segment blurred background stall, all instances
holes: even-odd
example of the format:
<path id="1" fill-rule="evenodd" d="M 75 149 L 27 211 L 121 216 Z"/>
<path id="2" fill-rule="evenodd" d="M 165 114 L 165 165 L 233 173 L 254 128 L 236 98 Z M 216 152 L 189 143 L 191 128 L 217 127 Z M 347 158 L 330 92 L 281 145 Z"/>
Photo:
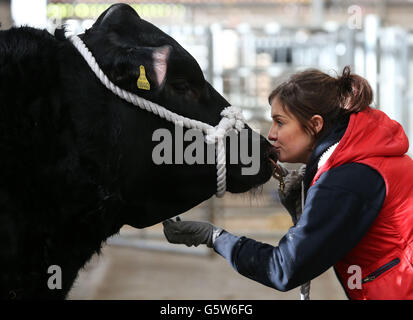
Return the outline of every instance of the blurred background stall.
<path id="1" fill-rule="evenodd" d="M 407 0 L 376 1 L 372 0 L 343 1 L 333 0 L 167 0 L 124 1 L 84 0 L 78 1 L 56 0 L 0 0 L 0 14 L 1 30 L 13 26 L 28 25 L 46 29 L 51 33 L 63 23 L 71 33 L 80 33 L 91 26 L 97 17 L 113 3 L 122 2 L 130 4 L 141 17 L 151 22 L 173 37 L 196 58 L 210 83 L 234 105 L 241 107 L 249 125 L 266 137 L 271 123 L 268 95 L 274 87 L 292 73 L 310 67 L 318 68 L 332 75 L 341 72 L 344 66 L 350 65 L 353 71 L 369 80 L 374 92 L 374 105 L 402 124 L 411 142 L 413 135 L 413 34 L 411 28 L 411 17 L 413 13 L 413 1 Z M 142 230 L 125 226 L 118 235 L 109 239 L 101 257 L 94 257 L 81 274 L 69 297 L 77 299 L 299 299 L 298 289 L 283 293 L 262 286 L 235 273 L 225 261 L 204 248 L 188 248 L 167 243 L 163 237 L 161 224 Z M 262 192 L 237 196 L 228 194 L 222 199 L 211 199 L 182 215 L 183 219 L 195 219 L 208 220 L 236 234 L 250 237 L 276 245 L 291 225 L 291 219 L 279 203 L 274 180 L 262 186 Z M 346 299 L 331 269 L 312 282 L 312 299 Z"/>

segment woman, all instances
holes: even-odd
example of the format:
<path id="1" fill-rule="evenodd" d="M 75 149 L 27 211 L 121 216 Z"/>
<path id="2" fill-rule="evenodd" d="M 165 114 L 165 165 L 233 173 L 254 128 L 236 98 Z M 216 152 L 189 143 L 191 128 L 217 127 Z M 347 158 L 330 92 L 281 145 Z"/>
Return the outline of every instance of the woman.
<path id="1" fill-rule="evenodd" d="M 370 107 L 373 97 L 371 88 L 367 81 L 361 77 L 350 73 L 350 67 L 345 67 L 341 76 L 336 78 L 314 69 L 308 70 L 295 74 L 273 91 L 269 98 L 273 123 L 268 136 L 277 150 L 281 162 L 306 163 L 305 174 L 296 182 L 301 186 L 290 186 L 281 199 L 296 223 L 280 241 L 276 247 L 243 237 L 238 237 L 208 223 L 170 220 L 164 222 L 164 232 L 169 242 L 190 245 L 205 244 L 227 259 L 234 269 L 244 276 L 281 291 L 286 291 L 310 281 L 333 266 L 349 299 L 413 299 L 413 160 L 407 156 L 408 140 L 401 126 L 380 111 Z M 302 215 L 298 216 L 296 203 L 301 191 L 305 198 Z M 357 269 L 362 273 L 357 279 Z"/>

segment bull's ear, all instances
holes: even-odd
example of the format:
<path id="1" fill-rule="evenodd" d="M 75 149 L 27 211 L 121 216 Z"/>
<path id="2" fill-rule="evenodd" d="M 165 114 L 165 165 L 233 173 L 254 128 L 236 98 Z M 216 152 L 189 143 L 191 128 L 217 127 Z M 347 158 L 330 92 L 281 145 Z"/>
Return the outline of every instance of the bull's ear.
<path id="1" fill-rule="evenodd" d="M 98 18 L 94 24 L 92 28 L 101 28 L 105 27 L 110 28 L 113 26 L 120 26 L 125 24 L 129 21 L 132 21 L 140 18 L 136 11 L 130 6 L 126 4 L 120 3 L 119 4 L 115 4 L 110 7 L 101 14 Z"/>
<path id="2" fill-rule="evenodd" d="M 160 47 L 153 51 L 152 55 L 153 61 L 153 66 L 154 74 L 156 79 L 155 80 L 158 86 L 161 86 L 165 80 L 166 76 L 168 59 L 171 51 L 171 47 L 167 45 Z"/>
<path id="3" fill-rule="evenodd" d="M 133 91 L 140 90 L 152 90 L 160 88 L 164 83 L 166 78 L 169 56 L 172 48 L 168 45 L 159 47 L 146 47 L 124 48 L 119 48 L 115 51 L 116 53 L 109 56 L 105 60 L 109 62 L 105 66 L 105 67 L 111 80 L 122 87 Z"/>

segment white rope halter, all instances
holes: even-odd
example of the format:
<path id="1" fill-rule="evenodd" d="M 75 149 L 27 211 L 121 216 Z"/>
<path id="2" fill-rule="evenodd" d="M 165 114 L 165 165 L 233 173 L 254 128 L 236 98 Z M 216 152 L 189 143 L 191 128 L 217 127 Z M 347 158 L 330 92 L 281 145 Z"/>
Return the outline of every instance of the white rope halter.
<path id="1" fill-rule="evenodd" d="M 217 146 L 216 161 L 217 159 L 217 197 L 222 197 L 226 190 L 226 168 L 225 137 L 229 130 L 235 129 L 239 132 L 244 126 L 245 121 L 239 108 L 232 106 L 225 108 L 221 113 L 222 118 L 217 126 L 214 127 L 206 123 L 184 117 L 170 111 L 164 107 L 129 92 L 118 87 L 110 81 L 100 68 L 92 54 L 78 36 L 74 35 L 68 38 L 83 57 L 101 82 L 111 91 L 116 95 L 130 103 L 140 108 L 153 113 L 177 125 L 190 129 L 192 128 L 200 130 L 205 133 L 205 141 L 208 143 L 215 143 Z"/>

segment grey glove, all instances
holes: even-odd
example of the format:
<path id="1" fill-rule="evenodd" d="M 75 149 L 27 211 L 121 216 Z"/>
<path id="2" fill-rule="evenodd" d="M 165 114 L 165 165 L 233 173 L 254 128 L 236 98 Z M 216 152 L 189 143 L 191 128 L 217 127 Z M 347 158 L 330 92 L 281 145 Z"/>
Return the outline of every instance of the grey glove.
<path id="1" fill-rule="evenodd" d="M 296 224 L 300 217 L 303 209 L 301 203 L 302 199 L 301 198 L 301 183 L 304 177 L 305 173 L 306 166 L 304 165 L 297 170 L 287 170 L 287 172 L 284 176 L 284 188 L 283 192 L 279 191 L 279 196 L 281 202 L 290 214 L 292 218 L 294 225 Z"/>
<path id="2" fill-rule="evenodd" d="M 188 221 L 182 221 L 178 216 L 176 221 L 170 219 L 163 221 L 164 232 L 165 236 L 170 243 L 179 244 L 184 244 L 189 247 L 193 245 L 195 247 L 201 244 L 205 244 L 212 249 L 215 239 L 222 233 L 223 229 L 217 227 L 208 222 Z"/>

